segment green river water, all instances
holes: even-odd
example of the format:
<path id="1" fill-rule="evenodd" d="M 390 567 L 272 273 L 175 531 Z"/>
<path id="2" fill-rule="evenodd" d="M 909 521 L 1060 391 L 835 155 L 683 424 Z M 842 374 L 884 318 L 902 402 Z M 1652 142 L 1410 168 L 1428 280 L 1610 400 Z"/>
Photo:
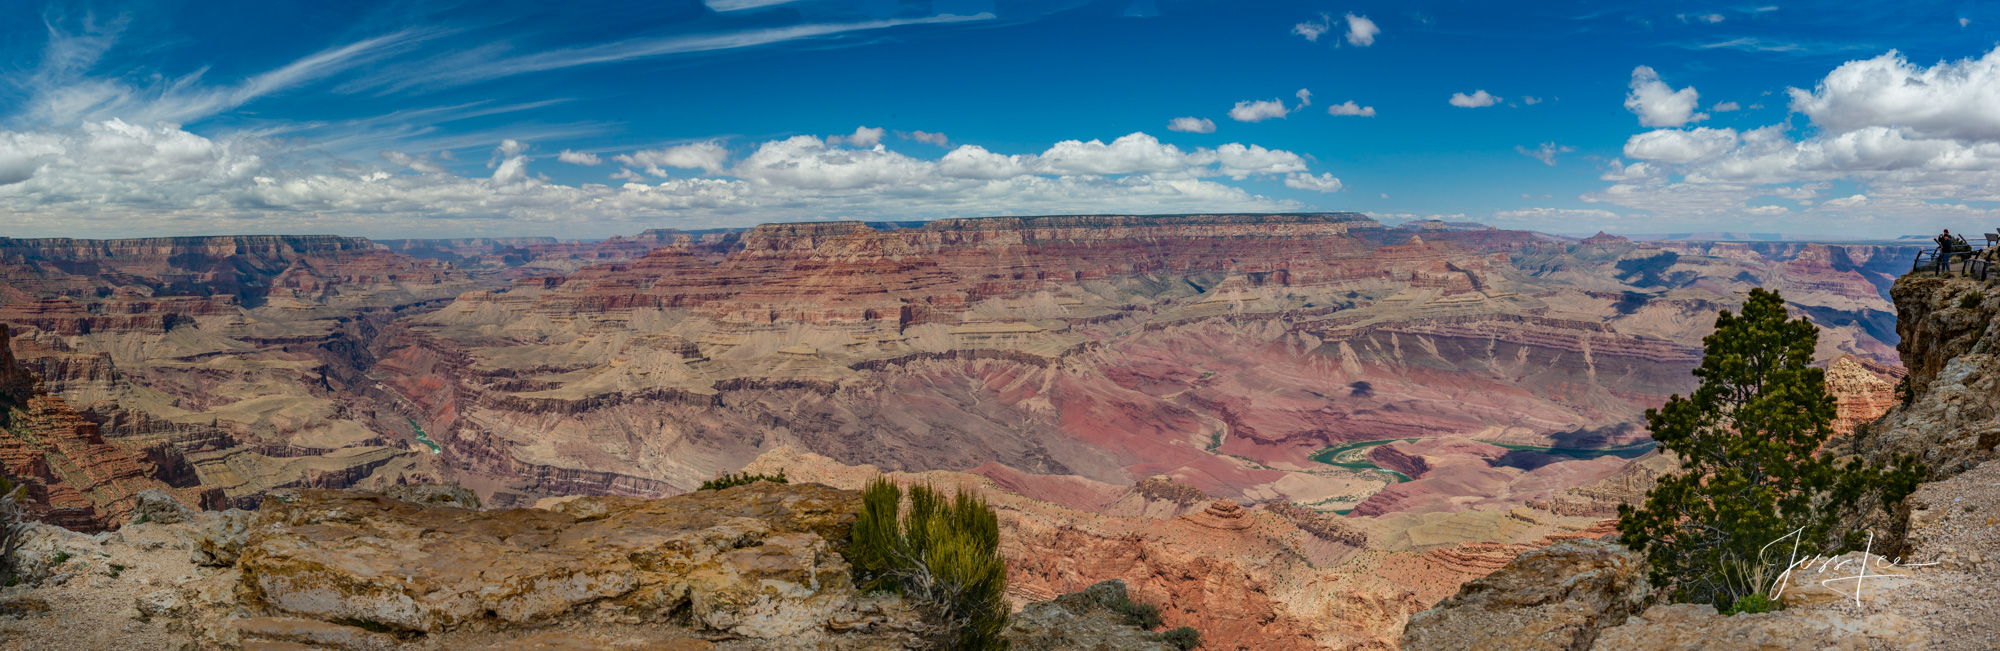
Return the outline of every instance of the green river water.
<path id="1" fill-rule="evenodd" d="M 1398 472 L 1381 468 L 1367 456 L 1368 451 L 1377 446 L 1397 442 L 1417 442 L 1419 438 L 1405 438 L 1350 442 L 1339 446 L 1328 447 L 1309 456 L 1312 461 L 1356 471 L 1373 471 L 1387 474 L 1389 483 L 1398 483 L 1409 481 L 1409 477 Z M 1628 459 L 1640 456 L 1656 447 L 1657 443 L 1650 441 L 1636 445 L 1603 449 L 1583 449 L 1555 448 L 1486 441 L 1480 441 L 1508 449 L 1536 452 L 1572 459 L 1592 459 L 1608 456 L 1615 456 Z M 1348 514 L 1352 509 L 1333 511 L 1339 514 Z"/>
<path id="2" fill-rule="evenodd" d="M 429 438 L 423 428 L 412 419 L 406 418 L 415 429 L 418 442 L 430 448 L 433 454 L 441 454 L 441 447 Z"/>

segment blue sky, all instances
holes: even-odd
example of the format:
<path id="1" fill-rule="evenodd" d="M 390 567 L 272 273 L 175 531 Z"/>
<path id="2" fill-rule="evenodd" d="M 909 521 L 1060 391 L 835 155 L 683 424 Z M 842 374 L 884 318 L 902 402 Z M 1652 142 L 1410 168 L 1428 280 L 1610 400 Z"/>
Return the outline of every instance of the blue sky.
<path id="1" fill-rule="evenodd" d="M 630 2 L 6 3 L 0 13 L 0 235 L 108 237 L 221 232 L 330 232 L 378 237 L 508 235 L 601 237 L 653 227 L 692 228 L 817 219 L 902 219 L 1013 214 L 1356 210 L 1395 220 L 1439 216 L 1555 232 L 1765 231 L 1875 237 L 2000 223 L 2000 55 L 1993 54 L 2000 11 L 1985 3 L 1354 3 L 1181 0 L 1058 1 L 998 0 L 715 0 Z"/>

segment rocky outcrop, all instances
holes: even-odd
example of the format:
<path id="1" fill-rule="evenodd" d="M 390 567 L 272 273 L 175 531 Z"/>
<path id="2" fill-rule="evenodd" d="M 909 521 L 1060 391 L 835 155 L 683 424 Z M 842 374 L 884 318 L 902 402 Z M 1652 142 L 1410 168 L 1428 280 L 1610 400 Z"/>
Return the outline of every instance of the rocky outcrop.
<path id="1" fill-rule="evenodd" d="M 0 605 L 44 604 L 9 625 L 9 644 L 31 648 L 396 649 L 481 648 L 708 649 L 716 639 L 735 649 L 914 649 L 935 624 L 892 595 L 857 593 L 841 555 L 859 495 L 820 485 L 758 484 L 661 500 L 583 498 L 549 510 L 480 511 L 399 501 L 369 492 L 304 490 L 278 493 L 263 512 L 193 513 L 186 522 L 144 522 L 105 536 L 88 536 L 40 524 L 28 530 L 16 558 L 16 580 L 0 590 Z M 1146 640 L 1144 632 L 1105 621 L 1098 638 Z"/>
<path id="2" fill-rule="evenodd" d="M 1874 460 L 1885 461 L 1897 454 L 1914 454 L 1924 460 L 1936 478 L 1946 478 L 1996 456 L 1996 446 L 2000 446 L 2000 328 L 1993 327 L 2000 312 L 2000 295 L 1974 279 L 1912 275 L 1898 280 L 1893 290 L 1898 311 L 1897 326 L 1911 400 L 1909 405 L 1891 411 L 1854 442 L 1854 450 Z"/>
<path id="3" fill-rule="evenodd" d="M 1400 645 L 1407 651 L 1450 650 L 1480 648 L 1571 651 L 1591 648 L 1603 629 L 1619 625 L 1646 605 L 1650 593 L 1644 557 L 1619 545 L 1588 540 L 1575 540 L 1524 553 L 1497 572 L 1466 584 L 1458 595 L 1410 618 Z"/>
<path id="4" fill-rule="evenodd" d="M 1084 649 L 1111 649 L 1141 651 L 1170 651 L 1174 648 L 1161 641 L 1160 637 L 1130 623 L 1127 615 L 1117 607 L 1131 604 L 1123 581 L 1112 580 L 1093 585 L 1080 592 L 1063 595 L 1049 601 L 1030 603 L 1010 618 L 1006 638 L 1016 649 L 1031 650 Z"/>
<path id="5" fill-rule="evenodd" d="M 1276 514 L 1316 537 L 1331 542 L 1336 542 L 1358 548 L 1366 547 L 1368 540 L 1367 533 L 1357 528 L 1340 517 L 1319 511 L 1307 509 L 1290 502 L 1280 501 L 1265 506 L 1266 510 Z"/>
<path id="6" fill-rule="evenodd" d="M 367 493 L 302 490 L 295 501 L 267 504 L 238 562 L 250 600 L 286 613 L 322 620 L 370 622 L 393 630 L 432 633 L 468 626 L 525 626 L 562 617 L 583 606 L 645 620 L 687 616 L 700 627 L 755 639 L 828 636 L 833 631 L 875 625 L 857 607 L 847 565 L 837 553 L 858 508 L 858 495 L 821 486 L 762 483 L 659 500 L 588 498 L 564 503 L 555 511 L 520 509 L 481 512 L 451 507 L 417 505 Z"/>

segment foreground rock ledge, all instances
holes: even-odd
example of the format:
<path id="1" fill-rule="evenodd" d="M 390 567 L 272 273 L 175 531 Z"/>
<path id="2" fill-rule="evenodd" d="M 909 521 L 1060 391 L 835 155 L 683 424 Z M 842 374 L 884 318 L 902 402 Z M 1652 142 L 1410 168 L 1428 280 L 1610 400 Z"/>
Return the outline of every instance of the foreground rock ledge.
<path id="1" fill-rule="evenodd" d="M 1401 643 L 1405 651 L 1487 648 L 1569 650 L 1590 648 L 1602 629 L 1620 624 L 1644 607 L 1650 593 L 1644 558 L 1620 545 L 1592 540 L 1575 540 L 1524 553 L 1496 573 L 1466 584 L 1456 596 L 1410 618 Z"/>
<path id="2" fill-rule="evenodd" d="M 308 490 L 289 502 L 269 500 L 238 561 L 245 598 L 294 615 L 390 630 L 431 633 L 469 625 L 501 627 L 552 620 L 586 604 L 630 622 L 661 621 L 751 638 L 772 638 L 871 627 L 870 616 L 857 610 L 848 566 L 833 547 L 845 541 L 859 503 L 859 494 L 815 484 L 787 485 L 762 482 L 720 491 L 703 491 L 666 499 L 588 497 L 561 504 L 557 510 L 520 509 L 491 511 L 413 504 L 370 493 Z"/>

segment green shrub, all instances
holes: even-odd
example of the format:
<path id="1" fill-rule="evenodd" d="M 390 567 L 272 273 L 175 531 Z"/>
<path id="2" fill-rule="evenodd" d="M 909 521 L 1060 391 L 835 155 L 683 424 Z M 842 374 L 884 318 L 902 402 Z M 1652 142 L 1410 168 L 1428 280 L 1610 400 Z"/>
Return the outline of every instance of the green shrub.
<path id="1" fill-rule="evenodd" d="M 705 482 L 696 490 L 719 490 L 748 484 L 760 481 L 766 481 L 781 484 L 787 484 L 788 480 L 782 468 L 776 475 L 750 474 L 746 473 L 726 474 L 714 479 Z"/>
<path id="2" fill-rule="evenodd" d="M 1973 309 L 1978 307 L 1983 302 L 1985 298 L 1982 292 L 1976 290 L 1967 293 L 1960 296 L 1959 303 L 1959 307 L 1963 309 Z"/>
<path id="3" fill-rule="evenodd" d="M 1645 412 L 1653 438 L 1684 463 L 1681 473 L 1662 477 L 1641 506 L 1620 505 L 1618 527 L 1624 543 L 1647 554 L 1652 583 L 1677 601 L 1715 604 L 1719 609 L 1768 594 L 1790 556 L 1841 552 L 1845 544 L 1832 533 L 1842 516 L 1875 506 L 1862 498 L 1874 493 L 1886 507 L 1908 496 L 1927 472 L 1913 457 L 1901 457 L 1885 468 L 1855 460 L 1841 464 L 1819 450 L 1831 435 L 1836 403 L 1825 387 L 1824 370 L 1810 367 L 1819 329 L 1804 318 L 1788 319 L 1785 303 L 1777 293 L 1754 288 L 1739 317 L 1723 310 L 1716 319 L 1716 331 L 1704 339 L 1706 354 L 1694 374 L 1701 382 L 1690 397 L 1673 396 L 1663 407 Z"/>
<path id="4" fill-rule="evenodd" d="M 1157 607 L 1151 604 L 1135 602 L 1128 599 L 1123 602 L 1109 605 L 1113 610 L 1124 616 L 1127 624 L 1146 630 L 1150 630 L 1160 627 L 1163 623 Z"/>
<path id="5" fill-rule="evenodd" d="M 1737 598 L 1727 608 L 1722 610 L 1723 615 L 1752 614 L 1779 610 L 1782 602 L 1772 599 L 1761 593 L 1754 593 Z"/>
<path id="6" fill-rule="evenodd" d="M 864 489 L 862 507 L 852 531 L 847 557 L 864 589 L 896 592 L 942 621 L 934 644 L 939 648 L 973 651 L 1007 649 L 1008 643 L 1001 638 L 1010 609 L 1004 598 L 1007 573 L 1004 560 L 998 552 L 999 534 L 997 516 L 984 500 L 962 491 L 949 499 L 929 486 L 915 486 L 908 491 L 908 514 L 901 513 L 903 491 L 885 478 L 877 478 Z"/>
<path id="7" fill-rule="evenodd" d="M 1184 626 L 1166 632 L 1161 635 L 1161 640 L 1167 644 L 1181 651 L 1189 651 L 1202 646 L 1201 635 L 1195 628 Z"/>

